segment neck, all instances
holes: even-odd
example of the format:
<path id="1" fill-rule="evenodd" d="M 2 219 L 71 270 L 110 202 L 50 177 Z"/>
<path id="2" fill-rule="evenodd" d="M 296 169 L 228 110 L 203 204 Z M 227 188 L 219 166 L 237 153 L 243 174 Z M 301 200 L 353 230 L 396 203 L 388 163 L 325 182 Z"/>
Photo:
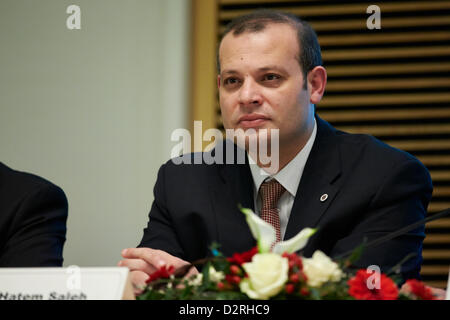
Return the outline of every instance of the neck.
<path id="1" fill-rule="evenodd" d="M 249 151 L 248 154 L 257 165 L 271 175 L 275 174 L 283 169 L 290 162 L 295 158 L 300 151 L 304 148 L 311 136 L 314 128 L 314 121 L 312 126 L 311 124 L 298 139 L 287 141 L 279 141 L 279 150 L 275 149 L 272 150 L 271 145 L 272 144 L 268 143 L 267 149 L 267 154 L 263 157 L 259 154 L 254 153 Z M 279 155 L 273 154 L 273 151 Z"/>

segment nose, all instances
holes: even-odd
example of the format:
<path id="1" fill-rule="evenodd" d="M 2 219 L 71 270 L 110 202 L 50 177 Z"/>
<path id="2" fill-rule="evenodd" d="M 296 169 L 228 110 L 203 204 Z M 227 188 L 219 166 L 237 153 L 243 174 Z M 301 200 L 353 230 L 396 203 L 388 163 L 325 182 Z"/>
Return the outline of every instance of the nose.
<path id="1" fill-rule="evenodd" d="M 246 78 L 240 89 L 239 96 L 239 104 L 244 107 L 253 107 L 258 106 L 262 104 L 262 97 L 260 91 L 260 89 L 258 83 L 254 81 L 251 77 L 246 77 Z"/>

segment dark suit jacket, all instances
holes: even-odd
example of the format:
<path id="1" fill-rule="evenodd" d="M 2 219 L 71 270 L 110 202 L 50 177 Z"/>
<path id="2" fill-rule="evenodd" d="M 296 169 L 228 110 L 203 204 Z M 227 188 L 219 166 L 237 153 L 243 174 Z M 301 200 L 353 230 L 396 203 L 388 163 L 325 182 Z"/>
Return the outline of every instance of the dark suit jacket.
<path id="1" fill-rule="evenodd" d="M 307 257 L 319 249 L 333 257 L 353 249 L 366 238 L 370 241 L 424 218 L 432 192 L 432 184 L 428 171 L 416 158 L 405 152 L 393 148 L 368 135 L 350 134 L 338 131 L 326 122 L 317 117 L 318 129 L 316 139 L 306 164 L 297 192 L 285 236 L 285 241 L 306 227 L 318 228 L 318 232 L 311 237 L 302 254 Z M 239 203 L 253 210 L 253 181 L 248 165 L 232 165 L 228 164 L 200 165 L 188 164 L 176 165 L 169 161 L 160 168 L 154 191 L 154 200 L 149 216 L 149 222 L 139 246 L 161 249 L 190 262 L 209 255 L 209 246 L 215 241 L 221 245 L 220 249 L 227 256 L 250 249 L 255 243 L 243 214 L 236 208 Z M 403 265 L 402 271 L 405 278 L 418 277 L 422 258 L 422 243 L 425 235 L 422 227 L 376 247 L 367 249 L 355 265 L 359 268 L 377 264 L 385 272 L 410 253 L 417 253 L 415 257 Z M 325 202 L 319 201 L 323 194 L 329 195 Z"/>
<path id="2" fill-rule="evenodd" d="M 62 266 L 63 260 L 63 246 L 65 241 L 68 206 L 66 196 L 60 188 L 45 180 L 32 174 L 15 171 L 0 163 L 0 267 L 39 267 Z"/>

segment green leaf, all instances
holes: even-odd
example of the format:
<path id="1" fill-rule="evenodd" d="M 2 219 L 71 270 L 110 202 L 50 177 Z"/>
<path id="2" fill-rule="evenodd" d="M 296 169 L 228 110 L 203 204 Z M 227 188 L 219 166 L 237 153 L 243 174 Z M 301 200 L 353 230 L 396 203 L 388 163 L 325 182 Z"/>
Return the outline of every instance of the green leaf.
<path id="1" fill-rule="evenodd" d="M 226 273 L 229 271 L 230 264 L 226 258 L 221 257 L 216 259 L 215 258 L 212 262 L 212 265 L 216 271 L 220 271 Z"/>
<path id="2" fill-rule="evenodd" d="M 398 263 L 389 270 L 386 274 L 387 275 L 396 274 L 400 274 L 401 272 L 401 267 L 405 262 L 414 257 L 418 255 L 416 254 L 418 253 L 412 252 L 405 257 Z M 401 281 L 401 276 L 400 279 Z"/>
<path id="3" fill-rule="evenodd" d="M 211 267 L 211 263 L 209 260 L 203 267 L 202 271 L 203 277 L 202 283 L 200 287 L 201 290 L 204 290 L 210 287 L 211 283 L 209 275 L 210 265 Z"/>
<path id="4" fill-rule="evenodd" d="M 354 250 L 351 254 L 349 258 L 345 261 L 346 266 L 350 266 L 351 265 L 355 262 L 358 261 L 362 254 L 365 248 L 366 242 L 367 242 L 366 239 L 364 239 L 362 244 L 361 244 L 357 247 Z"/>
<path id="5" fill-rule="evenodd" d="M 210 250 L 212 253 L 214 257 L 223 257 L 223 255 L 219 250 L 220 246 L 221 245 L 216 242 L 214 242 L 209 246 Z"/>
<path id="6" fill-rule="evenodd" d="M 310 294 L 311 299 L 316 300 L 321 300 L 321 295 L 319 290 L 315 288 L 309 288 Z"/>

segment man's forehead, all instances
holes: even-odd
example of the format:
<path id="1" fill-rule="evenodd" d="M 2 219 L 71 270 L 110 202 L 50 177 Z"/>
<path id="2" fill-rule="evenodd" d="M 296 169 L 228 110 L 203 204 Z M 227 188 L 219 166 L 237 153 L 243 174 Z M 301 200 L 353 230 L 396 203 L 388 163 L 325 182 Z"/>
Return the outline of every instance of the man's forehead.
<path id="1" fill-rule="evenodd" d="M 233 30 L 225 35 L 220 44 L 219 51 L 219 58 L 223 58 L 223 54 L 238 54 L 242 52 L 261 52 L 277 50 L 288 52 L 293 51 L 294 56 L 298 56 L 298 43 L 296 30 L 291 26 L 287 24 L 268 24 L 264 29 L 255 32 L 249 31 L 245 31 L 237 35 L 233 34 Z"/>
<path id="2" fill-rule="evenodd" d="M 232 30 L 224 36 L 221 42 L 221 45 L 228 40 L 237 39 L 256 37 L 263 35 L 272 35 L 278 38 L 280 34 L 292 38 L 297 36 L 297 32 L 295 28 L 289 24 L 281 23 L 269 23 L 262 29 L 257 31 L 249 30 L 245 30 L 235 35 L 234 30 Z"/>
<path id="3" fill-rule="evenodd" d="M 245 32 L 239 35 L 227 34 L 222 41 L 219 51 L 219 62 L 222 75 L 226 72 L 237 71 L 246 66 L 250 67 L 254 70 L 265 69 L 286 68 L 294 63 L 298 63 L 299 49 L 295 29 L 287 25 L 277 25 L 270 29 L 268 28 L 261 31 L 255 32 Z"/>

